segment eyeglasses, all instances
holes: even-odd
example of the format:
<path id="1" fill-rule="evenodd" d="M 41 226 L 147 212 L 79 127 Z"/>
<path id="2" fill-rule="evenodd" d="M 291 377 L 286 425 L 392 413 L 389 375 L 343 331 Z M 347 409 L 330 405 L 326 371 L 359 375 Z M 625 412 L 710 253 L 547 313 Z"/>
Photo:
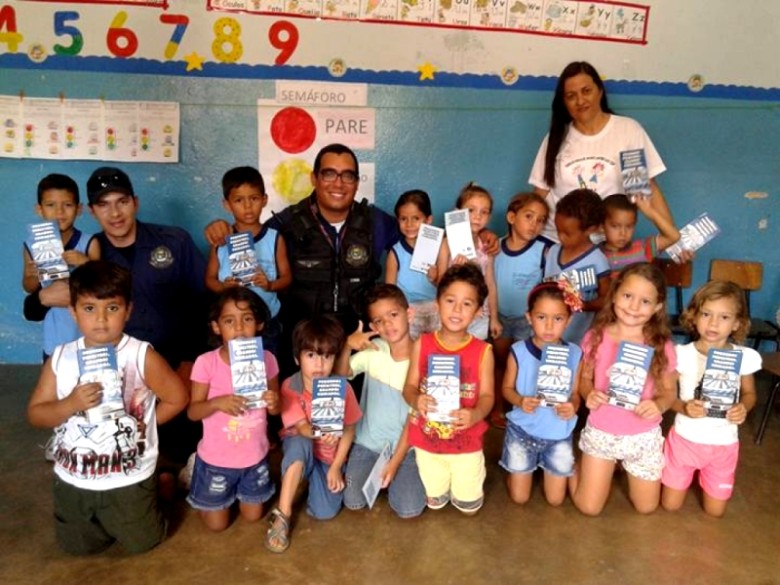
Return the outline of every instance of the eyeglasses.
<path id="1" fill-rule="evenodd" d="M 346 170 L 339 172 L 334 169 L 328 168 L 319 170 L 319 175 L 322 181 L 330 183 L 334 182 L 338 179 L 341 179 L 342 183 L 347 184 L 356 184 L 359 180 L 358 174 L 351 170 Z"/>

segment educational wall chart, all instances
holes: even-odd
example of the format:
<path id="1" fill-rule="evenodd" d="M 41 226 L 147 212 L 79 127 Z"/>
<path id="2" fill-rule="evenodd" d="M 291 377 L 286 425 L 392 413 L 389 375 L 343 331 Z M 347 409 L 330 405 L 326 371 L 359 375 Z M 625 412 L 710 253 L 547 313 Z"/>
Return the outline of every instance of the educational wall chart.
<path id="1" fill-rule="evenodd" d="M 263 219 L 312 193 L 311 175 L 316 154 L 323 147 L 332 143 L 340 143 L 360 152 L 358 199 L 364 198 L 374 202 L 375 164 L 367 161 L 375 146 L 375 109 L 367 107 L 368 87 L 364 84 L 277 81 L 275 85 L 275 100 L 258 99 L 258 126 L 259 170 L 266 179 L 266 190 L 269 196 L 268 204 L 263 211 Z"/>
<path id="2" fill-rule="evenodd" d="M 282 14 L 329 19 L 371 21 L 390 23 L 409 23 L 417 25 L 474 28 L 489 28 L 539 34 L 589 38 L 595 37 L 618 42 L 646 43 L 649 7 L 638 3 L 567 0 L 318 0 L 208 0 L 208 8 L 216 10 L 278 15 Z"/>
<path id="3" fill-rule="evenodd" d="M 10 158 L 32 158 L 62 160 L 103 160 L 127 162 L 149 162 L 174 163 L 179 161 L 180 111 L 177 102 L 116 101 L 8 96 L 0 96 L 0 125 L 2 129 L 2 140 L 0 144 L 0 156 Z"/>
<path id="4" fill-rule="evenodd" d="M 106 0 L 101 2 L 0 0 L 0 68 L 73 70 L 204 77 L 333 81 L 439 87 L 472 87 L 482 89 L 548 89 L 566 62 L 579 58 L 593 61 L 606 79 L 664 84 L 639 88 L 650 93 L 752 99 L 776 99 L 780 74 L 761 40 L 775 37 L 780 4 L 751 0 L 740 3 L 740 15 L 750 21 L 751 35 L 739 38 L 740 51 L 730 50 L 729 40 L 708 31 L 733 28 L 733 3 L 728 0 L 688 0 L 682 13 L 678 4 L 660 0 L 637 2 L 589 0 L 181 0 L 171 1 Z M 706 24 L 698 15 L 707 13 Z"/>

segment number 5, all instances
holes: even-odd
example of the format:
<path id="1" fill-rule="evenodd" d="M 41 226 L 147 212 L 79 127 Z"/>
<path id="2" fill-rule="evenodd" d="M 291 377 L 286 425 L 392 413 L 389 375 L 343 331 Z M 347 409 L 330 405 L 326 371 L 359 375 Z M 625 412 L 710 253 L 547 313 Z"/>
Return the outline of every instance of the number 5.
<path id="1" fill-rule="evenodd" d="M 73 42 L 68 46 L 55 44 L 53 48 L 55 53 L 59 55 L 78 55 L 83 47 L 83 37 L 79 29 L 74 26 L 65 24 L 68 21 L 74 21 L 80 18 L 80 13 L 73 11 L 54 12 L 54 31 L 57 36 L 69 35 Z"/>

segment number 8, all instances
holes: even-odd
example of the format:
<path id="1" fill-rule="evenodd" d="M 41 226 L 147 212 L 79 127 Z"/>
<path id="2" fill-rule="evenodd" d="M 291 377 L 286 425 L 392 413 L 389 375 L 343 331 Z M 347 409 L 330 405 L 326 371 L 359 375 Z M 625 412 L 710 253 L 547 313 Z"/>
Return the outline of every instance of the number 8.
<path id="1" fill-rule="evenodd" d="M 213 28 L 215 36 L 212 46 L 212 52 L 217 60 L 224 63 L 233 63 L 239 60 L 243 53 L 243 47 L 240 40 L 241 28 L 239 22 L 232 18 L 220 18 L 215 23 Z M 230 47 L 230 52 L 225 52 L 224 47 L 227 43 Z"/>

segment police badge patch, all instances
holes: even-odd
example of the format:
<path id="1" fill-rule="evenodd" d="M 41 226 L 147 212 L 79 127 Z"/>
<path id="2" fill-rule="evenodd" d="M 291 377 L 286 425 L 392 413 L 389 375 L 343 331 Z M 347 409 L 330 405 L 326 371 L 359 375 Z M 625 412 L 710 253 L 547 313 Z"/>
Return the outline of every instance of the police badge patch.
<path id="1" fill-rule="evenodd" d="M 152 267 L 159 269 L 164 269 L 170 267 L 173 263 L 174 259 L 172 253 L 169 248 L 163 245 L 160 245 L 151 252 L 149 262 Z"/>
<path id="2" fill-rule="evenodd" d="M 345 260 L 350 266 L 359 267 L 365 265 L 368 260 L 368 251 L 365 246 L 353 244 L 347 249 Z"/>

